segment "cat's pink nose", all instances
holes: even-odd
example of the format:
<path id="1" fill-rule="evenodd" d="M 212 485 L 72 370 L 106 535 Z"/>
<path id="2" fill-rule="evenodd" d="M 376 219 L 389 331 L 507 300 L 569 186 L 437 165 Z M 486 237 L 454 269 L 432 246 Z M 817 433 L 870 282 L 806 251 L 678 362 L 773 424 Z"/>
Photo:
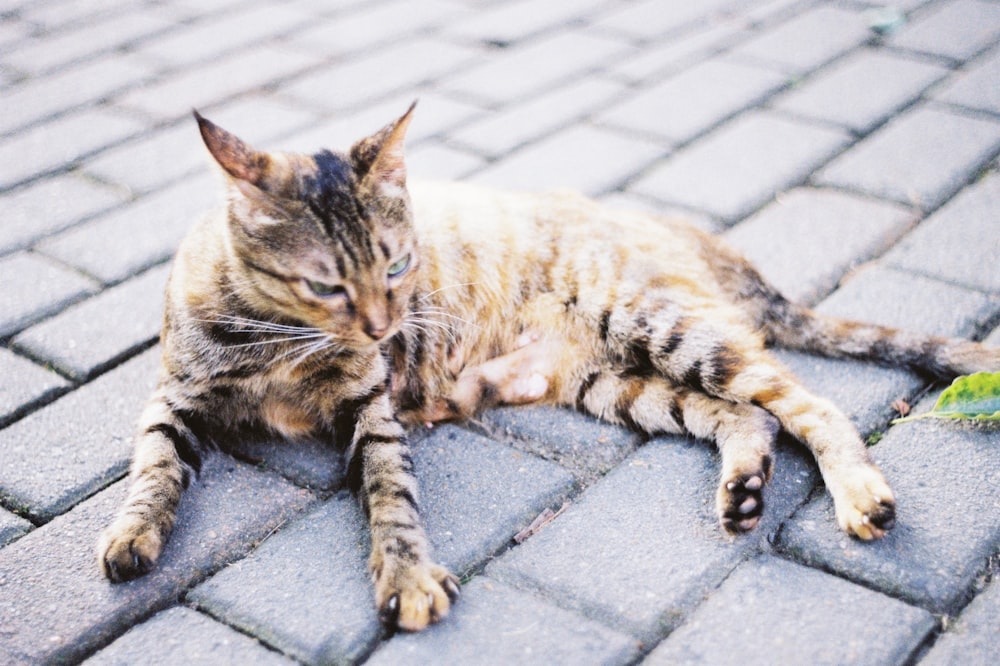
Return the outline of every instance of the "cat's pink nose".
<path id="1" fill-rule="evenodd" d="M 364 332 L 371 338 L 376 341 L 380 340 L 385 336 L 388 331 L 388 327 L 386 324 L 369 322 L 364 327 Z"/>

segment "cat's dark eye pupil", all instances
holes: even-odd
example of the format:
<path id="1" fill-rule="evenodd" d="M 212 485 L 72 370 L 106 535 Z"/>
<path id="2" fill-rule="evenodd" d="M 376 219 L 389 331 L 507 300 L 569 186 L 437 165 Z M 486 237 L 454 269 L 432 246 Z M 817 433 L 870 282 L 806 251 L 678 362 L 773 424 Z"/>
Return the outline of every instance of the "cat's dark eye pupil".
<path id="1" fill-rule="evenodd" d="M 341 285 L 333 285 L 317 281 L 307 280 L 305 281 L 310 290 L 316 295 L 322 297 L 331 297 L 346 294 L 345 288 Z"/>
<path id="2" fill-rule="evenodd" d="M 395 277 L 400 275 L 406 271 L 410 263 L 410 255 L 409 253 L 388 267 L 387 272 L 390 277 Z"/>

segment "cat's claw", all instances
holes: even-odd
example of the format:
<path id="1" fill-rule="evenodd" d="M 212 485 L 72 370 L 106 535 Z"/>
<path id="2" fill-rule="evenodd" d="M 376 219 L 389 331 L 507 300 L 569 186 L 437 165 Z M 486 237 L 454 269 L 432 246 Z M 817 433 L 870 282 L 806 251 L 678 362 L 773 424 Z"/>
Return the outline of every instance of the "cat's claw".
<path id="1" fill-rule="evenodd" d="M 845 532 L 862 540 L 867 541 L 883 538 L 888 530 L 895 526 L 895 502 L 893 494 L 879 470 L 872 465 L 853 470 L 848 481 L 830 489 L 834 502 L 838 523 Z"/>
<path id="2" fill-rule="evenodd" d="M 384 570 L 375 576 L 376 604 L 381 622 L 389 628 L 412 632 L 421 630 L 445 617 L 449 612 L 451 604 L 457 599 L 460 589 L 458 579 L 445 568 L 434 564 L 420 564 L 391 573 Z"/>
<path id="3" fill-rule="evenodd" d="M 97 546 L 98 562 L 103 574 L 113 583 L 127 582 L 146 574 L 153 568 L 160 555 L 163 545 L 163 540 L 158 530 L 148 524 L 122 525 L 115 523 L 103 532 Z"/>

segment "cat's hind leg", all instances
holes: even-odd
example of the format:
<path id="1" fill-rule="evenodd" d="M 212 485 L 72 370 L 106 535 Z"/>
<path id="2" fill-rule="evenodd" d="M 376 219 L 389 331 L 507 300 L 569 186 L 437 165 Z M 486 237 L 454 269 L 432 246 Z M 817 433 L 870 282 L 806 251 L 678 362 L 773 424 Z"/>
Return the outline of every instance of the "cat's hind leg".
<path id="1" fill-rule="evenodd" d="M 735 403 L 677 387 L 660 376 L 638 376 L 607 369 L 589 373 L 578 386 L 575 401 L 577 407 L 605 420 L 651 434 L 688 434 L 715 442 L 722 457 L 721 477 L 716 493 L 716 511 L 722 527 L 729 533 L 746 532 L 757 526 L 764 507 L 762 490 L 771 477 L 773 441 L 779 429 L 778 421 L 764 410 L 752 405 Z"/>
<path id="2" fill-rule="evenodd" d="M 692 363 L 682 355 L 656 361 L 664 372 L 681 383 L 722 399 L 761 407 L 774 415 L 786 430 L 808 446 L 814 455 L 827 488 L 833 498 L 838 523 L 844 531 L 864 540 L 881 538 L 895 524 L 895 500 L 889 485 L 874 462 L 853 423 L 829 401 L 814 395 L 799 383 L 794 376 L 763 349 L 740 348 L 735 341 L 717 338 L 709 351 Z"/>
<path id="3" fill-rule="evenodd" d="M 723 307 L 680 308 L 667 306 L 647 311 L 624 310 L 608 314 L 604 336 L 610 347 L 630 368 L 651 368 L 679 386 L 731 402 L 760 407 L 777 417 L 782 427 L 809 447 L 816 459 L 826 486 L 833 498 L 838 522 L 843 530 L 864 540 L 881 538 L 895 523 L 895 503 L 893 494 L 881 472 L 871 459 L 868 450 L 852 422 L 829 401 L 814 395 L 802 386 L 795 377 L 765 350 L 760 335 L 741 322 L 740 315 Z"/>

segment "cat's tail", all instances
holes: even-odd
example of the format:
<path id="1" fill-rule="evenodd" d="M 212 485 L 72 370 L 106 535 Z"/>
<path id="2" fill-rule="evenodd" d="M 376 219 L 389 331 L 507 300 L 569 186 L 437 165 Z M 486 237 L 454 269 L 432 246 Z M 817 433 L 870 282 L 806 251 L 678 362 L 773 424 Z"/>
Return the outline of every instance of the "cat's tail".
<path id="1" fill-rule="evenodd" d="M 790 302 L 776 294 L 769 294 L 770 307 L 763 317 L 763 326 L 770 339 L 780 346 L 835 357 L 853 358 L 907 368 L 944 379 L 980 371 L 1000 372 L 1000 347 L 992 347 L 968 340 L 928 335 L 873 324 L 830 317 Z"/>

